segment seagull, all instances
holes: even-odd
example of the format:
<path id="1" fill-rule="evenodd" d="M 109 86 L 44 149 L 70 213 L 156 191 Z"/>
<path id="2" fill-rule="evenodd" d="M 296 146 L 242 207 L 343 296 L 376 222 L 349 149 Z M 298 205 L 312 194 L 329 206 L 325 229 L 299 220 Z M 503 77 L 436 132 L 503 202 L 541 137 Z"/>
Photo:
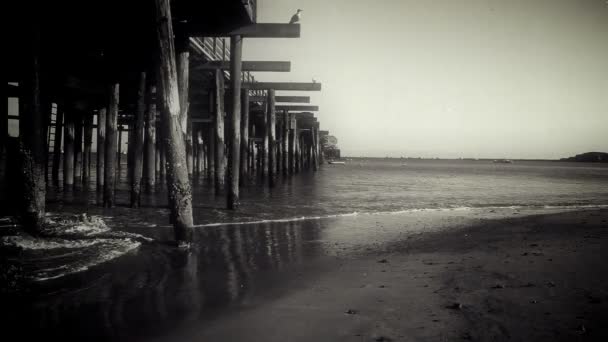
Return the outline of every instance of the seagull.
<path id="1" fill-rule="evenodd" d="M 303 11 L 300 9 L 298 9 L 296 13 L 292 16 L 290 21 L 289 24 L 294 24 L 299 22 L 300 18 L 300 13 Z"/>

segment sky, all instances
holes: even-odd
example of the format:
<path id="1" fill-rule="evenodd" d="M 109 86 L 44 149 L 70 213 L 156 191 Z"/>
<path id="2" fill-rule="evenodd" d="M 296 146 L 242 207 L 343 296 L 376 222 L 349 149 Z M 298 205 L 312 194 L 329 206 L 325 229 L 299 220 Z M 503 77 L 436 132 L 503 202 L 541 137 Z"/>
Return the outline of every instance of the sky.
<path id="1" fill-rule="evenodd" d="M 321 106 L 317 116 L 323 129 L 336 136 L 343 156 L 478 158 L 559 158 L 589 151 L 608 151 L 608 2 L 603 0 L 293 0 L 258 0 L 258 22 L 287 22 L 296 9 L 303 9 L 300 39 L 245 39 L 243 47 L 243 60 L 286 60 L 292 62 L 291 73 L 255 73 L 256 79 L 266 81 L 322 82 L 322 92 L 277 92 L 277 95 L 310 95 L 312 104 Z"/>

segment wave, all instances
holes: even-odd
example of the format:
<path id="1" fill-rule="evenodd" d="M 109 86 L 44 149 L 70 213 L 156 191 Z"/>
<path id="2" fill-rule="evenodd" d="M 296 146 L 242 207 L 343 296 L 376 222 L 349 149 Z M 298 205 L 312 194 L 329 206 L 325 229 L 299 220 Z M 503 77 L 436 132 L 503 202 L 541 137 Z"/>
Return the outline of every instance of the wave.
<path id="1" fill-rule="evenodd" d="M 462 211 L 485 210 L 522 210 L 526 209 L 547 210 L 566 210 L 589 209 L 603 209 L 608 208 L 608 204 L 597 204 L 593 205 L 587 204 L 574 204 L 570 205 L 519 205 L 497 206 L 466 206 L 452 207 L 430 208 L 415 208 L 386 211 L 380 211 L 360 212 L 356 211 L 347 213 L 310 216 L 306 216 L 283 218 L 258 220 L 231 222 L 220 222 L 195 225 L 196 228 L 224 226 L 231 226 L 257 224 L 274 223 L 281 223 L 303 221 L 310 221 L 335 218 L 359 216 L 386 215 L 393 215 L 422 212 L 441 212 Z"/>
<path id="2" fill-rule="evenodd" d="M 18 261 L 28 270 L 27 278 L 36 281 L 46 281 L 85 271 L 97 265 L 110 261 L 138 248 L 142 243 L 153 240 L 138 234 L 119 231 L 112 231 L 99 216 L 47 214 L 45 237 L 37 238 L 22 233 L 17 235 L 5 236 L 0 239 L 0 245 L 20 250 L 20 257 Z"/>

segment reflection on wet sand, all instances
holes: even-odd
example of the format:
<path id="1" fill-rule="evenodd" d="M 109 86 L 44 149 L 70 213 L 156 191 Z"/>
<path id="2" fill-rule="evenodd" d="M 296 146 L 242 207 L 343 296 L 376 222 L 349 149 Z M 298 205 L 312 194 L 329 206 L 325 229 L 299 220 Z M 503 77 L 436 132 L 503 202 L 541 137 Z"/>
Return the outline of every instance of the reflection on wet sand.
<path id="1" fill-rule="evenodd" d="M 34 284 L 39 295 L 33 298 L 20 298 L 10 302 L 31 301 L 28 307 L 21 305 L 14 326 L 22 326 L 26 322 L 34 322 L 40 328 L 35 331 L 23 329 L 24 333 L 48 337 L 78 340 L 86 339 L 91 340 L 131 340 L 167 334 L 178 328 L 194 326 L 198 329 L 204 329 L 204 325 L 199 323 L 240 307 L 253 305 L 262 297 L 281 295 L 281 278 L 293 277 L 305 255 L 319 255 L 323 250 L 315 243 L 305 243 L 319 240 L 321 225 L 320 221 L 307 221 L 204 228 L 196 231 L 192 248 L 186 251 L 176 249 L 159 242 L 145 243 L 136 251 L 87 271 L 60 279 Z"/>

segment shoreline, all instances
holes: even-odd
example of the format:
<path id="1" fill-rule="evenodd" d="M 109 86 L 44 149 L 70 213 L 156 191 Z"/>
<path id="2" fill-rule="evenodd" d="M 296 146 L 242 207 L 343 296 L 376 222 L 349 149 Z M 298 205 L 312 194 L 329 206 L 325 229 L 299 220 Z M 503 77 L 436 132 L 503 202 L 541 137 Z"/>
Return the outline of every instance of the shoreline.
<path id="1" fill-rule="evenodd" d="M 608 260 L 608 209 L 597 209 L 537 214 L 521 211 L 470 213 L 456 212 L 346 217 L 313 221 L 285 222 L 209 228 L 198 230 L 197 238 L 206 243 L 185 254 L 163 245 L 170 237 L 170 229 L 147 229 L 157 242 L 143 244 L 138 250 L 65 279 L 37 285 L 48 293 L 30 299 L 32 306 L 23 312 L 24 316 L 40 317 L 42 307 L 52 307 L 58 319 L 68 314 L 66 307 L 80 308 L 87 305 L 97 310 L 113 312 L 122 318 L 110 317 L 111 325 L 101 324 L 90 311 L 78 319 L 104 340 L 190 340 L 197 339 L 247 341 L 252 335 L 269 341 L 283 341 L 287 335 L 292 341 L 366 341 L 382 337 L 392 340 L 556 341 L 597 340 L 608 336 L 601 324 L 608 316 L 608 268 L 603 261 Z M 62 337 L 86 332 L 57 330 L 61 325 L 47 321 L 48 327 L 31 333 Z M 143 335 L 141 328 L 157 321 L 158 327 Z M 172 307 L 180 310 L 172 316 L 158 315 Z M 149 295 L 153 295 L 156 309 L 149 312 Z M 52 294 L 53 288 L 61 288 L 67 286 L 66 293 Z M 163 298 L 158 300 L 158 284 L 163 284 Z M 132 326 L 126 324 L 135 317 L 142 321 Z M 133 306 L 129 312 L 123 307 L 128 301 Z"/>

